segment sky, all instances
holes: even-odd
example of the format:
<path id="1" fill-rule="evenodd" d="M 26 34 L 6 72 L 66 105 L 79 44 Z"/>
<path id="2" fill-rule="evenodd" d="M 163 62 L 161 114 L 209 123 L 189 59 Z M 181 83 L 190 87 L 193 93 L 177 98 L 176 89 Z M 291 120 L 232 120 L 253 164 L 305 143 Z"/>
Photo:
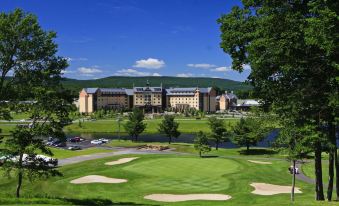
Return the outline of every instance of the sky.
<path id="1" fill-rule="evenodd" d="M 216 21 L 221 15 L 229 12 L 233 6 L 241 5 L 240 0 L 52 0 L 0 0 L 0 12 L 10 12 L 16 8 L 20 8 L 37 16 L 40 24 L 44 30 L 52 30 L 57 32 L 58 55 L 67 58 L 70 66 L 64 72 L 65 77 L 77 79 L 95 79 L 110 76 L 167 76 L 190 77 L 213 77 L 244 81 L 250 73 L 250 67 L 245 65 L 245 70 L 242 74 L 231 70 L 232 59 L 220 47 L 220 35 L 219 26 Z"/>

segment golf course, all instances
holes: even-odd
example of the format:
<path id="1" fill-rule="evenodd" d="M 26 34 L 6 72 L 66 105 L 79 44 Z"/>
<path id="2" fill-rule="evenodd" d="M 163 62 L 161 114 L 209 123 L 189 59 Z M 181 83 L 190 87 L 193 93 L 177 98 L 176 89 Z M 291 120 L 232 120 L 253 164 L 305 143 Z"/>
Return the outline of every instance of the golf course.
<path id="1" fill-rule="evenodd" d="M 221 149 L 216 153 L 212 153 L 202 159 L 193 153 L 182 153 L 182 151 L 193 152 L 192 145 L 176 145 L 179 153 L 166 152 L 154 154 L 150 153 L 121 155 L 117 155 L 80 162 L 73 164 L 69 163 L 59 168 L 64 176 L 51 178 L 44 180 L 38 180 L 31 183 L 25 179 L 22 190 L 22 199 L 15 198 L 16 178 L 11 179 L 1 176 L 0 182 L 0 204 L 24 204 L 77 205 L 202 205 L 264 205 L 268 202 L 275 202 L 275 205 L 288 205 L 290 189 L 284 191 L 274 187 L 291 186 L 291 176 L 288 171 L 289 162 L 282 158 L 274 158 L 264 155 L 240 155 L 241 149 Z M 296 201 L 293 205 L 333 205 L 337 203 L 318 203 L 313 201 L 314 185 L 298 180 L 296 186 L 302 192 L 296 194 Z M 201 200 L 207 195 L 211 198 L 222 196 L 228 198 L 217 200 Z M 188 193 L 190 198 L 198 196 L 198 200 L 182 200 Z M 61 157 L 59 161 L 68 160 L 64 159 L 75 155 Z M 256 189 L 252 184 L 264 184 Z M 160 199 L 152 200 L 152 198 L 160 196 Z M 175 199 L 178 194 L 181 199 Z M 265 188 L 268 183 L 271 187 Z M 99 154 L 104 154 L 98 149 Z M 120 161 L 127 158 L 128 161 Z M 166 194 L 170 195 L 166 199 Z M 79 157 L 83 155 L 78 153 Z"/>

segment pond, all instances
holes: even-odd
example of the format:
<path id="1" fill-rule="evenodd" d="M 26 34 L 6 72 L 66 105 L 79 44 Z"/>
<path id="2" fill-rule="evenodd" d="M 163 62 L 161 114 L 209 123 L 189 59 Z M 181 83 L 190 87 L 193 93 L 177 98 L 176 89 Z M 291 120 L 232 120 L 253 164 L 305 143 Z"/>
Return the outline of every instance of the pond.
<path id="1" fill-rule="evenodd" d="M 76 136 L 79 136 L 88 140 L 103 138 L 112 139 L 119 139 L 119 136 L 117 134 L 107 133 L 68 133 L 66 134 L 67 138 L 68 138 Z M 138 137 L 139 142 L 140 141 L 145 142 L 168 142 L 168 138 L 165 135 L 161 134 L 143 134 Z M 257 147 L 270 147 L 273 141 L 274 141 L 278 134 L 278 130 L 273 130 L 264 140 L 258 143 Z M 195 134 L 182 134 L 177 138 L 173 138 L 172 141 L 174 143 L 193 143 L 195 136 Z M 223 143 L 219 146 L 222 148 L 237 148 L 238 146 L 231 142 L 225 142 L 227 143 Z M 120 137 L 121 140 L 132 140 L 132 138 L 126 134 L 122 134 Z"/>

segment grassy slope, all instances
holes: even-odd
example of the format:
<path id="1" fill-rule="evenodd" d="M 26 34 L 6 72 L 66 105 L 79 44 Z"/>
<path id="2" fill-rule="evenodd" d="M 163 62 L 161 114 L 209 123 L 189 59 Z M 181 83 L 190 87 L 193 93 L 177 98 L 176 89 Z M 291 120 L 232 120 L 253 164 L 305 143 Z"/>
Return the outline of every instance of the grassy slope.
<path id="1" fill-rule="evenodd" d="M 38 181 L 34 184 L 29 184 L 25 180 L 22 194 L 26 197 L 34 197 L 39 196 L 50 197 L 50 199 L 44 198 L 38 198 L 40 203 L 45 202 L 51 204 L 94 204 L 100 201 L 107 203 L 130 203 L 129 205 L 143 204 L 152 205 L 234 205 L 252 205 L 256 206 L 263 205 L 289 205 L 289 194 L 285 194 L 270 196 L 262 196 L 251 194 L 252 188 L 249 184 L 253 182 L 261 182 L 285 185 L 290 185 L 290 176 L 287 171 L 288 163 L 284 161 L 273 161 L 273 165 L 261 165 L 250 163 L 246 160 L 236 159 L 212 158 L 199 158 L 195 156 L 155 155 L 139 155 L 142 157 L 127 164 L 116 166 L 105 166 L 104 162 L 115 160 L 122 157 L 113 157 L 85 162 L 73 165 L 65 166 L 60 169 L 65 176 L 52 178 L 46 181 Z M 228 194 L 232 196 L 232 199 L 228 201 L 192 201 L 166 204 L 143 199 L 143 196 L 151 193 L 183 193 L 213 193 Z M 118 178 L 124 178 L 130 180 L 126 183 L 120 184 L 95 184 L 73 185 L 68 182 L 82 176 L 92 174 L 101 175 Z M 313 199 L 313 185 L 297 181 L 297 186 L 302 188 L 303 194 L 296 194 L 296 205 L 334 205 L 337 203 L 316 203 Z M 13 197 L 15 186 L 15 180 L 0 179 L 0 203 L 12 203 L 17 201 Z"/>
<path id="2" fill-rule="evenodd" d="M 302 167 L 302 170 L 305 175 L 312 178 L 315 178 L 314 166 L 314 162 L 312 160 L 312 162 L 304 164 Z M 323 182 L 326 183 L 328 182 L 328 161 L 324 160 L 326 161 L 322 161 L 322 168 L 323 178 Z M 335 182 L 335 174 L 334 176 L 334 184 Z"/>
<path id="3" fill-rule="evenodd" d="M 116 133 L 118 130 L 118 125 L 117 121 L 113 120 L 99 120 L 91 122 L 84 122 L 80 124 L 82 125 L 80 128 L 78 123 L 74 123 L 66 127 L 65 130 L 67 132 L 76 132 L 87 133 L 85 132 L 92 133 L 99 132 Z M 197 120 L 193 119 L 194 120 L 176 120 L 179 124 L 179 131 L 183 133 L 195 133 L 200 130 L 204 132 L 210 132 L 210 129 L 206 119 L 201 120 Z M 145 123 L 147 123 L 147 127 L 144 134 L 153 134 L 158 133 L 158 125 L 161 121 L 161 119 L 155 119 L 153 120 L 145 120 Z M 239 119 L 225 119 L 225 124 L 228 128 L 236 123 Z M 125 121 L 121 123 L 121 132 L 125 132 L 123 125 Z"/>
<path id="4" fill-rule="evenodd" d="M 74 151 L 70 150 L 61 149 L 57 148 L 50 148 L 54 155 L 53 154 L 53 158 L 61 159 L 78 156 L 99 153 L 113 152 L 113 150 L 98 148 L 89 148 L 81 150 Z"/>
<path id="5" fill-rule="evenodd" d="M 233 90 L 246 90 L 251 89 L 251 87 L 241 82 L 225 79 L 214 78 L 202 77 L 190 77 L 186 78 L 178 77 L 165 77 L 167 76 L 159 77 L 126 77 L 113 76 L 95 80 L 84 80 L 66 79 L 62 80 L 65 87 L 75 91 L 78 91 L 85 87 L 107 87 L 128 88 L 132 88 L 133 85 L 138 86 L 144 86 L 149 79 L 151 86 L 159 86 L 162 84 L 164 88 L 175 87 L 206 87 L 217 86 L 222 89 Z"/>

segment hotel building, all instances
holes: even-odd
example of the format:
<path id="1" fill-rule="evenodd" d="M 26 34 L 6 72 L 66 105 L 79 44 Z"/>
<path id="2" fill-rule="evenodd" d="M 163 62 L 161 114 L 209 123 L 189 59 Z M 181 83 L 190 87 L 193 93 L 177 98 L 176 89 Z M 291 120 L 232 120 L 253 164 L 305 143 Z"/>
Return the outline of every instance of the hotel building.
<path id="1" fill-rule="evenodd" d="M 175 108 L 181 111 L 185 109 L 192 108 L 196 108 L 194 109 L 199 110 L 207 112 L 215 112 L 216 110 L 216 91 L 211 87 L 205 88 L 201 88 L 195 87 L 197 88 L 171 88 L 166 90 L 166 97 L 167 107 L 170 108 Z"/>
<path id="2" fill-rule="evenodd" d="M 146 87 L 133 87 L 133 89 L 115 88 L 86 88 L 82 89 L 79 95 L 79 112 L 88 114 L 100 109 L 130 109 L 135 107 L 141 109 L 147 113 L 159 113 L 168 108 L 172 108 L 177 109 L 178 112 L 188 108 L 194 108 L 197 110 L 208 112 L 216 112 L 216 92 L 212 87 L 204 88 L 175 88 L 165 89 L 161 87 L 150 87 L 148 81 Z"/>

